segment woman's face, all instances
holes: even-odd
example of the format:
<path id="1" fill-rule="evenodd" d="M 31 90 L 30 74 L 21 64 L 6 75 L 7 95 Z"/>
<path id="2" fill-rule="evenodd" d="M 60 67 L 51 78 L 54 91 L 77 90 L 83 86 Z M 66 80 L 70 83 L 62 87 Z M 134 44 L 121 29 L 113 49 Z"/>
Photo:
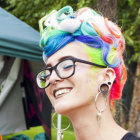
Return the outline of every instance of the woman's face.
<path id="1" fill-rule="evenodd" d="M 71 77 L 66 79 L 62 79 L 58 77 L 54 70 L 53 70 L 51 75 L 50 78 L 50 85 L 45 90 L 56 112 L 64 115 L 71 111 L 75 111 L 79 108 L 81 108 L 84 106 L 88 105 L 92 97 L 93 98 L 98 91 L 98 85 L 96 81 L 96 76 L 91 70 L 92 66 L 90 65 L 77 62 L 76 63 L 75 70 L 75 74 Z M 70 56 L 89 61 L 84 48 L 81 43 L 77 42 L 74 42 L 70 43 L 62 49 L 57 52 L 51 56 L 48 60 L 47 65 L 52 66 L 56 65 L 59 62 L 64 58 Z"/>

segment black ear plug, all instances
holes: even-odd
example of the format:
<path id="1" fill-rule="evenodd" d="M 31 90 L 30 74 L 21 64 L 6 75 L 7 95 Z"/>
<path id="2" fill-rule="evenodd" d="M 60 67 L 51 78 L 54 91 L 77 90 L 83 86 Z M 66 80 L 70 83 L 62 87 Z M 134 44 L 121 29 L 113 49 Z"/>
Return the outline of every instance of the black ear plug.
<path id="1" fill-rule="evenodd" d="M 113 83 L 116 83 L 116 81 L 115 79 Z"/>
<path id="2" fill-rule="evenodd" d="M 111 82 L 108 82 L 108 85 L 111 85 Z"/>

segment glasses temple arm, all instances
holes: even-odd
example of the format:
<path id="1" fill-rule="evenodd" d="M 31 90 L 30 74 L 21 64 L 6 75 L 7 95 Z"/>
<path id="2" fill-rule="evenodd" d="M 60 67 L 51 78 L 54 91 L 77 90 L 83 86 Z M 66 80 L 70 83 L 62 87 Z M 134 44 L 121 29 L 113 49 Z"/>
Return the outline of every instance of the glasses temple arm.
<path id="1" fill-rule="evenodd" d="M 92 65 L 103 68 L 107 68 L 107 66 L 105 66 L 93 63 L 88 61 L 77 59 L 75 60 L 78 62 L 82 62 L 83 63 Z"/>

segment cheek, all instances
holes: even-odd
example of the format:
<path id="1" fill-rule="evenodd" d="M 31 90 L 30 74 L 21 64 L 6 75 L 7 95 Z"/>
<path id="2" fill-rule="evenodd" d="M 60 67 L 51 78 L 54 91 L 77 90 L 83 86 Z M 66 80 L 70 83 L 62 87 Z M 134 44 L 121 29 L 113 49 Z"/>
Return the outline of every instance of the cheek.
<path id="1" fill-rule="evenodd" d="M 90 93 L 91 95 L 92 93 L 95 89 L 97 87 L 96 83 L 96 79 L 94 75 L 93 71 L 90 71 L 92 70 L 85 68 L 87 69 L 81 68 L 80 68 L 76 70 L 76 78 L 78 79 L 75 80 L 78 88 L 80 91 L 80 92 L 84 93 L 82 92 L 86 92 L 86 94 Z"/>
<path id="2" fill-rule="evenodd" d="M 95 74 L 91 69 L 90 72 L 89 71 L 86 75 L 85 81 L 86 87 L 85 85 L 87 92 L 88 90 L 88 97 L 92 97 L 90 96 L 95 97 L 98 92 L 97 76 L 96 78 Z"/>

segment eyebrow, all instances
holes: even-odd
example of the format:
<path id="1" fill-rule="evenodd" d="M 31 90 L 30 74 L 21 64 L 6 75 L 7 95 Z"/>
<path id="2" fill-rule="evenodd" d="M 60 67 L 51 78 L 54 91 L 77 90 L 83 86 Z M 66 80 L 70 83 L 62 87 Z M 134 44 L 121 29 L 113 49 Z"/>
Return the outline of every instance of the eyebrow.
<path id="1" fill-rule="evenodd" d="M 63 61 L 63 60 L 68 58 L 72 58 L 74 56 L 68 55 L 70 56 L 65 56 L 58 59 L 58 62 Z"/>
<path id="2" fill-rule="evenodd" d="M 68 55 L 70 56 L 64 56 L 58 59 L 58 64 L 60 61 L 64 61 L 63 60 L 68 58 L 72 58 L 74 56 Z M 53 66 L 49 63 L 46 65 L 46 68 L 51 67 Z"/>

